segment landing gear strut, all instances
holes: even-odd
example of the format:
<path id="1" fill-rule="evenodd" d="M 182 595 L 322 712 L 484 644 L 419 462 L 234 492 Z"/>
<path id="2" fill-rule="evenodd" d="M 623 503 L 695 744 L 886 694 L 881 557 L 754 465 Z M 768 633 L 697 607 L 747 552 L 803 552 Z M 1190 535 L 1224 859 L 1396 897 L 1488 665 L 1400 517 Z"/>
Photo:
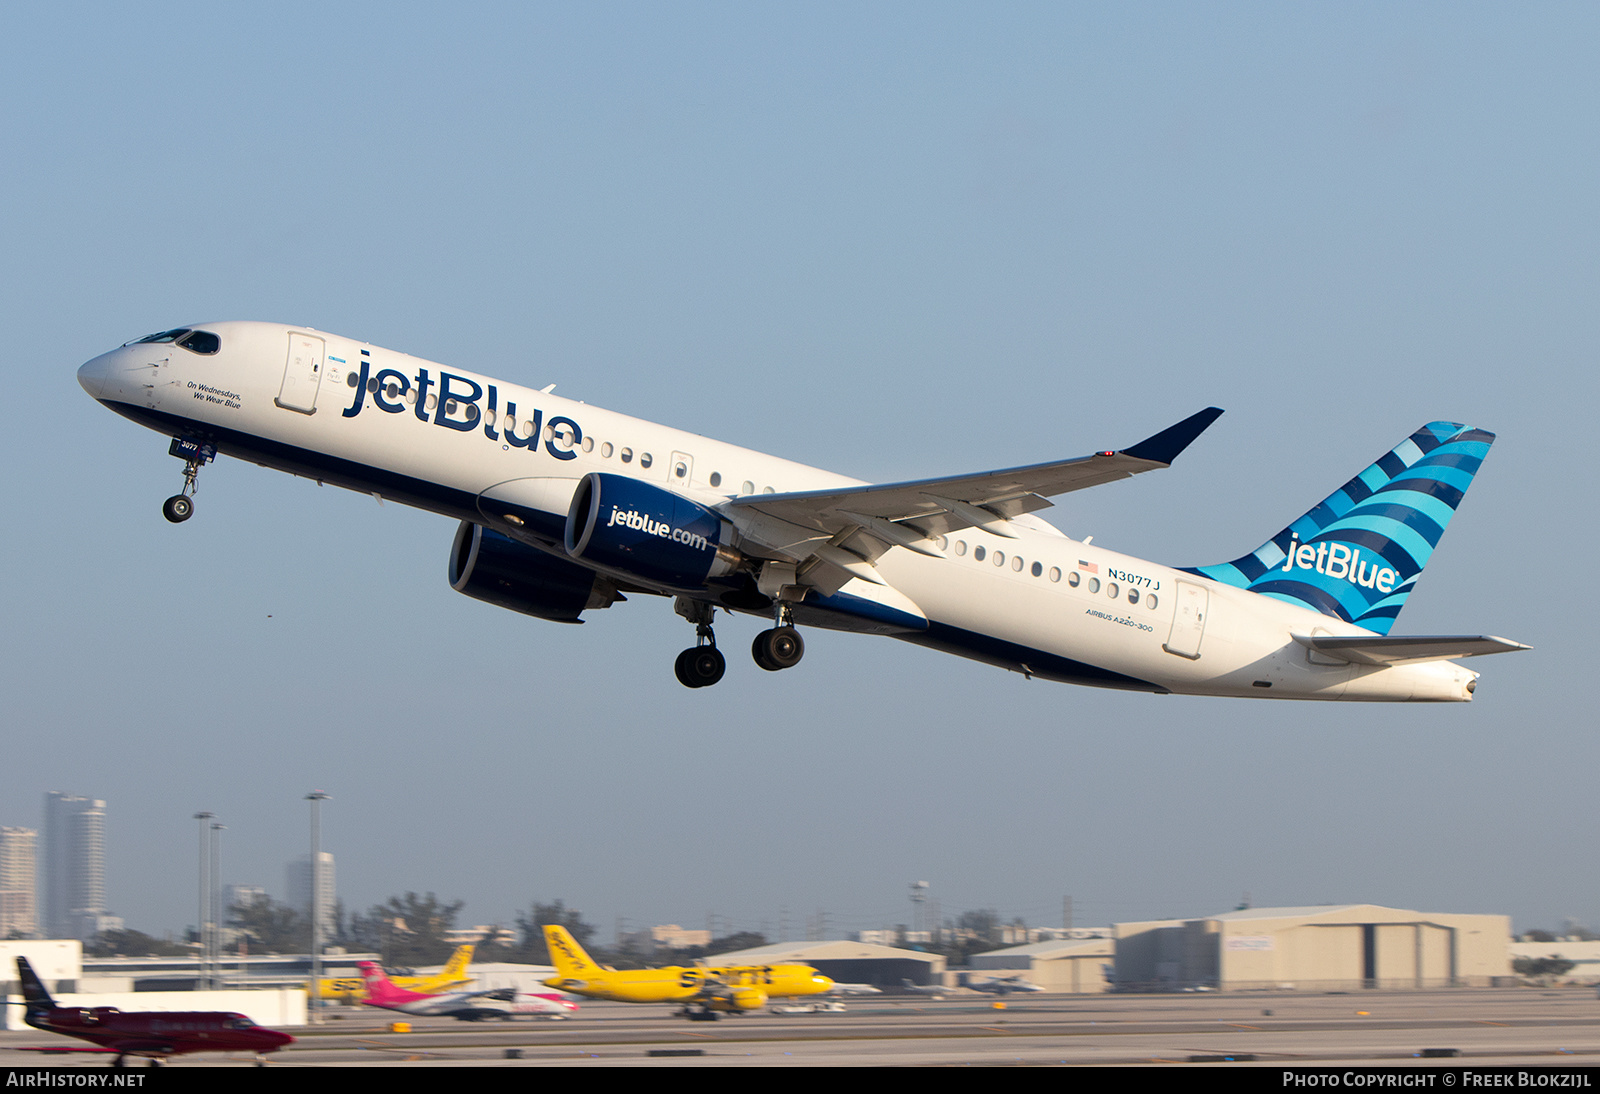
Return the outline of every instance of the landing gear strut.
<path id="1" fill-rule="evenodd" d="M 780 599 L 775 604 L 774 615 L 775 627 L 757 634 L 752 645 L 752 656 L 758 666 L 767 671 L 778 671 L 793 667 L 799 663 L 804 654 L 804 643 L 798 631 L 792 626 L 790 605 Z"/>
<path id="2" fill-rule="evenodd" d="M 215 446 L 175 437 L 169 447 L 169 454 L 185 460 L 184 485 L 180 493 L 166 499 L 162 507 L 163 516 L 171 523 L 181 523 L 192 517 L 194 505 L 192 498 L 197 491 L 197 478 L 200 468 L 213 459 L 216 453 Z"/>
<path id="3" fill-rule="evenodd" d="M 674 609 L 687 620 L 696 624 L 697 645 L 679 653 L 675 663 L 675 673 L 680 683 L 687 687 L 696 688 L 713 685 L 723 677 L 726 667 L 725 657 L 716 647 L 712 624 L 715 610 L 713 606 L 679 596 Z"/>

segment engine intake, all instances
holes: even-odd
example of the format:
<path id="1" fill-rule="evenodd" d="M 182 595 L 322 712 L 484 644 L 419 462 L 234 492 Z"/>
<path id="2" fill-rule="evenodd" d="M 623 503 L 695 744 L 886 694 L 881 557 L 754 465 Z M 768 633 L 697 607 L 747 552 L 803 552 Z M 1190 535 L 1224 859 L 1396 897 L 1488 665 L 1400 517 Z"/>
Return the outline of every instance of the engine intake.
<path id="1" fill-rule="evenodd" d="M 731 526 L 714 510 L 670 491 L 623 476 L 594 471 L 583 478 L 574 494 L 565 529 L 564 547 L 571 558 L 618 571 L 654 584 L 680 588 L 701 588 L 709 578 L 733 572 L 743 558 L 729 543 L 734 534 Z"/>

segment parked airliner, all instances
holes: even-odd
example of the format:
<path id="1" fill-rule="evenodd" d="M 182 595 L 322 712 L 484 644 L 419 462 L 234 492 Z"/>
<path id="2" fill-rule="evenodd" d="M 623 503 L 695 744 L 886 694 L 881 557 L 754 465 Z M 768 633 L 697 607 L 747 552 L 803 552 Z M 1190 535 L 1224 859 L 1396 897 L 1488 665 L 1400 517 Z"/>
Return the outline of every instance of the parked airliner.
<path id="1" fill-rule="evenodd" d="M 805 650 L 798 626 L 886 635 L 1044 679 L 1149 692 L 1308 699 L 1469 701 L 1478 677 L 1455 659 L 1528 647 L 1488 635 L 1390 637 L 1389 631 L 1495 437 L 1482 429 L 1444 421 L 1425 425 L 1261 546 L 1229 562 L 1182 569 L 1153 563 L 1069 538 L 1035 515 L 1054 496 L 1168 466 L 1222 411 L 1212 407 L 1127 448 L 1041 464 L 920 481 L 870 484 L 555 395 L 304 327 L 223 321 L 176 328 L 130 342 L 81 366 L 80 385 L 107 407 L 172 439 L 168 452 L 184 460 L 184 487 L 163 505 L 170 522 L 190 518 L 199 470 L 220 453 L 459 519 L 448 561 L 450 585 L 470 597 L 543 619 L 569 623 L 639 593 L 670 597 L 698 637 L 676 660 L 676 675 L 689 688 L 716 684 L 726 669 L 712 626 L 716 609 L 771 618 L 752 646 L 755 663 L 771 672 L 795 667 Z"/>

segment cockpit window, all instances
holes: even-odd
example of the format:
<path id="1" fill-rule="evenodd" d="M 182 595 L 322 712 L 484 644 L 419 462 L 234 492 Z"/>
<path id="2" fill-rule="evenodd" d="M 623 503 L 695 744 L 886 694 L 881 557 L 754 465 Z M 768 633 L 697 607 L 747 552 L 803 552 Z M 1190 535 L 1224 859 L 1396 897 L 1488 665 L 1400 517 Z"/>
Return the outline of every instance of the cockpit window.
<path id="1" fill-rule="evenodd" d="M 178 328 L 143 337 L 127 344 L 161 344 L 174 343 L 199 354 L 210 355 L 217 353 L 220 348 L 220 338 L 214 333 L 186 328 Z"/>
<path id="2" fill-rule="evenodd" d="M 178 340 L 177 344 L 198 354 L 209 355 L 217 353 L 220 348 L 220 338 L 213 333 L 200 330 L 196 330 Z"/>
<path id="3" fill-rule="evenodd" d="M 174 342 L 186 334 L 190 333 L 189 328 L 180 328 L 157 333 L 136 340 L 127 344 L 167 343 Z"/>

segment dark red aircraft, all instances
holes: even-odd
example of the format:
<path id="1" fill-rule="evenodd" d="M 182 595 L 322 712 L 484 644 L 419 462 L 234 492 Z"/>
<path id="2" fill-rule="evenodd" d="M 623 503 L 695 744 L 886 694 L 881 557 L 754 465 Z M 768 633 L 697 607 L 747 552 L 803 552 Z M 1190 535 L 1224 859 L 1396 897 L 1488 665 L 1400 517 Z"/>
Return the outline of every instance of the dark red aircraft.
<path id="1" fill-rule="evenodd" d="M 92 1042 L 96 1048 L 56 1047 L 31 1047 L 23 1050 L 50 1053 L 81 1052 L 115 1054 L 112 1067 L 122 1067 L 127 1056 L 148 1057 L 152 1066 L 158 1066 L 171 1056 L 204 1051 L 256 1053 L 258 1065 L 265 1063 L 263 1056 L 295 1041 L 292 1036 L 255 1025 L 247 1016 L 232 1012 L 125 1012 L 113 1007 L 80 1008 L 58 1006 L 24 957 L 15 958 L 26 1007 L 25 1020 L 31 1027 Z"/>

